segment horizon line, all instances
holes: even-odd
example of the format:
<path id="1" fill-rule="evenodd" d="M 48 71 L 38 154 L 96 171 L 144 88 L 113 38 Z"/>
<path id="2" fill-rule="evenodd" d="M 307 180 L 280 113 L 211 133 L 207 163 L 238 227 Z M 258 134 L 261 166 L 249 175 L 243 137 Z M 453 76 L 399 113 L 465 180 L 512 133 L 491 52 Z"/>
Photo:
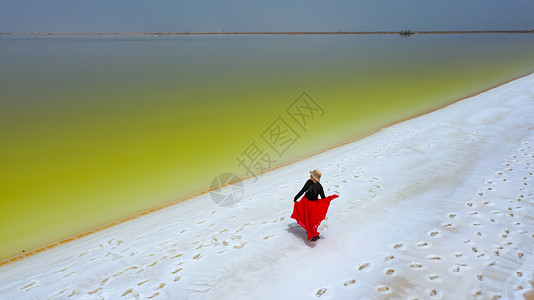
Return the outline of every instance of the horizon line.
<path id="1" fill-rule="evenodd" d="M 214 36 L 237 35 L 367 35 L 390 34 L 410 35 L 419 34 L 475 34 L 510 33 L 529 33 L 534 34 L 534 29 L 532 30 L 444 30 L 422 31 L 400 30 L 402 31 L 268 31 L 264 32 L 260 31 L 253 31 L 249 32 L 243 31 L 233 31 L 225 32 L 221 31 L 211 32 L 40 32 L 18 33 L 10 33 L 0 32 L 0 36 L 82 36 L 119 36 L 134 35 L 147 36 L 151 35 L 158 36 L 184 36 L 195 35 Z"/>

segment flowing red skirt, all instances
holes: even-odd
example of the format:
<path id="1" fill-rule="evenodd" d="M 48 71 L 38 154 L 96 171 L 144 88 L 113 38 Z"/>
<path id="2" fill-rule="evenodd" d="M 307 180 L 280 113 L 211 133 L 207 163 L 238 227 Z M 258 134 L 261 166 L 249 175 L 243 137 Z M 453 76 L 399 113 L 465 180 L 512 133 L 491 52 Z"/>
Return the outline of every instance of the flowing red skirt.
<path id="1" fill-rule="evenodd" d="M 320 224 L 325 218 L 328 208 L 330 204 L 330 201 L 338 197 L 338 195 L 332 195 L 323 199 L 319 199 L 314 201 L 307 199 L 304 195 L 299 202 L 295 202 L 293 212 L 291 218 L 295 219 L 299 225 L 306 229 L 308 238 L 309 239 L 319 235 L 317 229 Z"/>

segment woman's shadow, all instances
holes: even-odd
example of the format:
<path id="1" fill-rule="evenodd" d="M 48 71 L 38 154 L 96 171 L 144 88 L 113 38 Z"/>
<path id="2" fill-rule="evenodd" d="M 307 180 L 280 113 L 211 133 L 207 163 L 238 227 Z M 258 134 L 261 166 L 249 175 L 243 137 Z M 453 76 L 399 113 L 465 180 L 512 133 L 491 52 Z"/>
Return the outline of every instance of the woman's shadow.
<path id="1" fill-rule="evenodd" d="M 292 233 L 297 237 L 303 240 L 303 241 L 308 247 L 313 248 L 316 246 L 316 242 L 312 242 L 307 239 L 307 234 L 306 230 L 299 225 L 295 221 L 295 223 L 288 224 L 288 232 Z"/>

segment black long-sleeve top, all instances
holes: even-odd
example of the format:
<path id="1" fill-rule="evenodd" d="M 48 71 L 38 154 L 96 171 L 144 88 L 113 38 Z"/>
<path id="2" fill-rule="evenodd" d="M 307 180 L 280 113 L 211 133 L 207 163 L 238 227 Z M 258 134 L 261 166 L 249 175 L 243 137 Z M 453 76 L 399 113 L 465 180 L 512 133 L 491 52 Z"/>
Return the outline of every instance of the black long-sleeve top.
<path id="1" fill-rule="evenodd" d="M 317 200 L 319 195 L 320 195 L 322 199 L 326 198 L 324 192 L 322 185 L 318 182 L 314 183 L 311 179 L 306 182 L 304 186 L 299 193 L 295 196 L 294 201 L 298 200 L 300 196 L 304 193 L 305 193 L 306 198 L 310 200 Z"/>

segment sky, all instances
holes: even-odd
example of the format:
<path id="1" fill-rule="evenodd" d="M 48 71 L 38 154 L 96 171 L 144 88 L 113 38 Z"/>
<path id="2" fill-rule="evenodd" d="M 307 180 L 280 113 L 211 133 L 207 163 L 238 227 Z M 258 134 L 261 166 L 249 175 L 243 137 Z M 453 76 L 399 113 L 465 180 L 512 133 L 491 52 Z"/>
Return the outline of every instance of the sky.
<path id="1" fill-rule="evenodd" d="M 412 30 L 534 30 L 534 0 L 409 0 L 405 1 L 391 0 L 273 0 L 266 1 L 252 0 L 159 0 L 155 1 L 131 0 L 99 0 L 83 1 L 61 0 L 48 1 L 40 0 L 0 0 L 0 32 L 9 33 L 50 32 L 188 32 L 225 31 L 389 31 Z"/>

